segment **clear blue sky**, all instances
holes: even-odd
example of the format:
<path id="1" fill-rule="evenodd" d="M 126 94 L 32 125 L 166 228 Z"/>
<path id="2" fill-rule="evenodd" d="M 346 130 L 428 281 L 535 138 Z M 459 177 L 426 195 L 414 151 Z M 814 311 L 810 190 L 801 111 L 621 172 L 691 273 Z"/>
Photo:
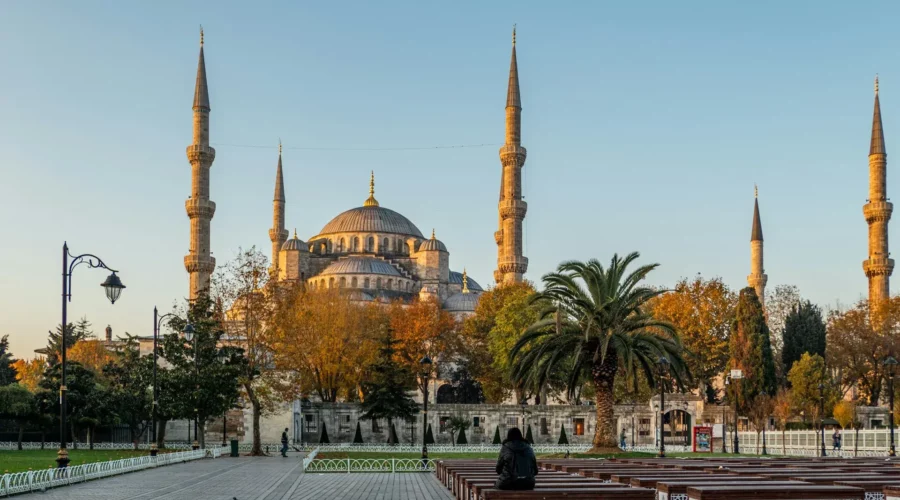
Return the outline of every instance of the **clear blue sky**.
<path id="1" fill-rule="evenodd" d="M 900 69 L 896 60 L 898 3 L 821 1 L 697 2 L 225 2 L 4 1 L 0 29 L 0 334 L 10 333 L 14 354 L 28 357 L 60 320 L 60 248 L 67 239 L 74 252 L 95 252 L 120 271 L 127 288 L 118 304 L 110 307 L 98 285 L 106 273 L 78 268 L 69 318 L 87 315 L 98 334 L 109 323 L 117 333 L 150 334 L 152 306 L 167 310 L 186 295 L 188 283 L 182 260 L 188 248 L 188 221 L 184 209 L 191 176 L 184 148 L 191 143 L 191 106 L 198 47 L 198 26 L 203 23 L 212 107 L 211 137 L 218 154 L 212 169 L 211 196 L 218 206 L 212 225 L 212 250 L 221 264 L 243 247 L 258 246 L 268 253 L 277 140 L 283 139 L 288 225 L 307 239 L 338 213 L 363 203 L 370 169 L 375 171 L 379 202 L 406 215 L 426 233 L 433 227 L 451 251 L 451 265 L 489 286 L 495 262 L 496 211 L 511 25 L 518 22 L 518 51 L 523 100 L 523 144 L 529 151 L 523 183 L 528 205 L 526 249 L 533 281 L 565 259 L 609 258 L 614 252 L 642 251 L 644 262 L 661 262 L 652 283 L 669 286 L 685 275 L 721 276 L 733 289 L 746 286 L 754 183 L 759 183 L 769 285 L 796 284 L 803 295 L 824 306 L 851 303 L 865 294 L 866 227 L 861 208 L 867 197 L 867 158 L 875 72 L 879 72 L 888 151 L 900 148 Z M 380 148 L 489 144 L 463 149 L 359 152 L 291 148 Z M 892 172 L 887 193 L 900 194 Z"/>

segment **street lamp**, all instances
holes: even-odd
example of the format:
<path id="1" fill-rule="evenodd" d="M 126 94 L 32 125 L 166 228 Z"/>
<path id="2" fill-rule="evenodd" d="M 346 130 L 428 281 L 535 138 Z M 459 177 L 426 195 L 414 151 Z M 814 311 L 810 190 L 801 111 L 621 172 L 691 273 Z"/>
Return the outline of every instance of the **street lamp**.
<path id="1" fill-rule="evenodd" d="M 658 363 L 659 374 L 658 381 L 660 388 L 660 414 L 659 418 L 660 426 L 660 446 L 658 456 L 660 458 L 665 458 L 665 448 L 664 435 L 663 431 L 664 427 L 665 399 L 664 377 L 666 376 L 670 363 L 666 357 L 660 357 L 657 363 Z"/>
<path id="2" fill-rule="evenodd" d="M 199 410 L 195 401 L 194 435 L 194 440 L 192 444 L 192 450 L 196 450 L 199 449 L 199 439 L 198 428 Z M 184 334 L 185 340 L 190 343 L 196 338 L 194 326 L 190 323 L 187 323 L 184 328 L 182 333 Z M 193 350 L 196 374 L 199 381 L 199 367 L 197 342 L 193 342 Z M 195 400 L 199 396 L 199 384 L 196 388 Z"/>
<path id="3" fill-rule="evenodd" d="M 739 422 L 738 413 L 738 403 L 737 392 L 738 388 L 736 383 L 732 385 L 732 398 L 734 410 L 733 453 L 737 455 L 739 453 L 739 439 L 738 426 Z M 730 379 L 737 381 L 743 379 L 743 373 L 741 369 L 731 369 Z"/>
<path id="4" fill-rule="evenodd" d="M 765 390 L 761 390 L 761 394 L 766 411 L 765 414 L 766 415 L 763 423 L 762 434 L 762 455 L 767 455 L 766 440 L 766 430 L 768 418 L 768 405 L 767 394 Z"/>
<path id="5" fill-rule="evenodd" d="M 722 452 L 723 454 L 727 453 L 726 445 L 727 439 L 727 405 L 724 404 L 727 394 L 730 383 L 730 377 L 726 376 L 724 381 L 723 398 L 723 414 L 722 441 Z"/>
<path id="6" fill-rule="evenodd" d="M 825 385 L 820 383 L 818 384 L 820 404 L 820 421 L 821 443 L 821 458 L 826 456 L 825 440 L 824 429 L 824 391 Z"/>
<path id="7" fill-rule="evenodd" d="M 72 272 L 78 265 L 85 264 L 90 268 L 103 268 L 112 272 L 101 285 L 104 289 L 107 297 L 113 305 L 118 300 L 125 286 L 116 274 L 117 271 L 110 268 L 97 256 L 91 254 L 71 255 L 66 242 L 64 242 L 62 253 L 62 268 L 63 272 L 62 283 L 61 379 L 60 388 L 60 445 L 56 462 L 60 468 L 67 467 L 69 460 L 67 449 L 67 422 L 66 415 L 67 407 L 66 394 L 67 388 L 66 384 L 67 374 L 66 366 L 67 334 L 67 303 L 71 301 Z"/>
<path id="8" fill-rule="evenodd" d="M 890 440 L 889 456 L 893 457 L 896 456 L 895 450 L 894 431 L 894 392 L 893 385 L 896 367 L 898 365 L 898 361 L 892 356 L 888 356 L 884 361 L 884 365 L 887 369 L 889 377 L 889 418 Z"/>
<path id="9" fill-rule="evenodd" d="M 223 448 L 227 446 L 227 409 L 223 413 L 223 421 L 222 444 Z M 226 352 L 225 346 L 218 351 L 217 357 L 218 361 L 223 364 L 226 364 L 229 358 Z"/>
<path id="10" fill-rule="evenodd" d="M 428 458 L 427 441 L 428 417 L 427 409 L 428 405 L 428 379 L 432 366 L 432 359 L 426 355 L 419 361 L 422 368 L 423 390 L 423 442 L 421 460 L 422 458 L 422 471 L 428 471 L 427 462 Z"/>

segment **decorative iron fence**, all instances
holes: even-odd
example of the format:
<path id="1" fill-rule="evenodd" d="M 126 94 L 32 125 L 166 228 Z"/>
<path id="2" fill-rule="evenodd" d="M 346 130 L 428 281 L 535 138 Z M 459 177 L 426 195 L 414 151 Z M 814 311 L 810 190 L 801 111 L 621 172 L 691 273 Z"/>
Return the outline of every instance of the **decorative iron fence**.
<path id="1" fill-rule="evenodd" d="M 227 452 L 227 448 L 216 447 L 198 450 L 168 453 L 161 453 L 156 457 L 144 456 L 110 461 L 98 462 L 62 468 L 50 468 L 42 470 L 13 473 L 0 475 L 0 496 L 7 497 L 14 494 L 36 491 L 42 491 L 47 489 L 125 473 L 145 469 L 206 458 L 215 458 Z"/>
<path id="2" fill-rule="evenodd" d="M 309 444 L 299 447 L 304 451 L 310 451 L 315 449 L 322 453 L 331 452 L 367 452 L 390 453 L 419 453 L 422 449 L 421 445 L 398 445 L 348 444 Z M 428 452 L 433 453 L 451 454 L 458 453 L 499 453 L 501 445 L 482 444 L 480 445 L 428 445 Z M 563 445 L 545 445 L 537 444 L 532 446 L 535 453 L 539 454 L 574 453 L 582 453 L 587 451 L 591 448 L 591 444 Z"/>
<path id="3" fill-rule="evenodd" d="M 832 432 L 826 431 L 824 438 L 827 456 L 851 457 L 855 456 L 866 457 L 878 457 L 887 456 L 890 445 L 890 432 L 886 429 L 864 429 L 859 431 L 847 430 L 841 432 L 841 445 L 839 449 L 835 448 L 832 437 Z M 767 453 L 771 455 L 810 456 L 817 456 L 821 454 L 822 442 L 822 436 L 820 432 L 812 430 L 792 431 L 783 432 L 774 430 L 766 432 L 765 441 Z M 738 432 L 740 451 L 745 454 L 762 454 L 762 435 L 755 432 Z M 727 444 L 729 452 L 732 446 L 731 432 Z"/>
<path id="4" fill-rule="evenodd" d="M 399 459 L 395 458 L 385 459 L 351 459 L 314 459 L 305 465 L 305 473 L 342 473 L 365 472 L 399 473 L 404 472 L 429 472 L 435 470 L 435 459 Z"/>

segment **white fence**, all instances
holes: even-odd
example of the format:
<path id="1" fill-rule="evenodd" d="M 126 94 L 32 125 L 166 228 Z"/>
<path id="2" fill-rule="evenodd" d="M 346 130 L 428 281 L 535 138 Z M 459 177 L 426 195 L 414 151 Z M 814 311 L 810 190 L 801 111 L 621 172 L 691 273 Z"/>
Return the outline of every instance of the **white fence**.
<path id="1" fill-rule="evenodd" d="M 100 443 L 94 443 L 93 450 L 131 450 L 135 449 L 134 444 L 130 442 L 104 442 Z M 40 442 L 22 442 L 22 450 L 49 449 L 59 449 L 59 442 L 43 442 L 43 447 Z M 187 450 L 191 450 L 191 443 L 183 442 L 165 442 L 166 449 Z M 0 450 L 18 450 L 18 443 L 13 441 L 0 442 Z M 138 443 L 137 449 L 142 450 L 150 450 L 150 445 L 146 443 Z M 87 443 L 78 443 L 77 450 L 86 450 L 91 449 Z M 72 443 L 68 443 L 67 449 L 76 449 Z"/>
<path id="2" fill-rule="evenodd" d="M 887 456 L 890 445 L 890 431 L 885 429 L 875 429 L 859 430 L 857 440 L 857 432 L 851 429 L 841 431 L 841 446 L 840 450 L 833 449 L 832 431 L 825 430 L 825 447 L 827 456 L 856 457 L 876 457 Z M 781 431 L 766 431 L 765 442 L 768 454 L 773 455 L 808 456 L 817 456 L 821 454 L 822 442 L 822 434 L 814 430 L 792 431 L 786 431 L 783 436 Z M 739 432 L 739 445 L 741 454 L 760 454 L 762 450 L 762 435 L 754 432 Z M 732 452 L 733 435 L 728 433 L 727 450 Z M 900 435 L 895 435 L 896 440 Z"/>
<path id="3" fill-rule="evenodd" d="M 135 471 L 205 458 L 216 458 L 228 450 L 218 447 L 199 450 L 168 453 L 161 453 L 156 457 L 146 456 L 85 464 L 63 468 L 51 468 L 40 470 L 6 474 L 0 475 L 0 496 L 6 497 L 15 494 L 42 490 Z"/>
<path id="4" fill-rule="evenodd" d="M 422 449 L 422 445 L 389 445 L 351 444 L 311 444 L 300 447 L 304 451 L 310 451 L 315 449 L 322 453 L 333 452 L 367 452 L 390 453 L 419 453 Z M 433 444 L 428 446 L 429 453 L 453 454 L 458 453 L 499 453 L 501 445 L 484 444 L 478 445 L 437 445 Z M 545 445 L 537 444 L 532 446 L 534 452 L 539 454 L 572 453 L 583 453 L 591 448 L 591 444 L 563 445 Z"/>
<path id="5" fill-rule="evenodd" d="M 376 472 L 393 473 L 406 472 L 429 472 L 435 470 L 435 461 L 431 459 L 399 459 L 395 458 L 385 459 L 348 459 L 319 459 L 311 460 L 305 467 L 305 473 L 327 473 Z"/>

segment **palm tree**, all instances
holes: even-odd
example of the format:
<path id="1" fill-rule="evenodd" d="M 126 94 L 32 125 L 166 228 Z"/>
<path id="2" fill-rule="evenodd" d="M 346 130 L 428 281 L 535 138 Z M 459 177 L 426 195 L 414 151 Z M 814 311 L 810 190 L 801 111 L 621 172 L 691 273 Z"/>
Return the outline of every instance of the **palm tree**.
<path id="1" fill-rule="evenodd" d="M 607 269 L 596 258 L 585 262 L 571 261 L 560 264 L 557 270 L 543 276 L 544 290 L 535 294 L 532 301 L 545 301 L 548 305 L 542 310 L 539 320 L 527 328 L 510 353 L 513 380 L 527 387 L 540 387 L 553 372 L 561 367 L 568 373 L 567 389 L 570 397 L 584 381 L 591 381 L 596 388 L 597 418 L 592 444 L 595 449 L 613 449 L 617 447 L 613 410 L 614 400 L 613 389 L 616 376 L 621 373 L 632 381 L 641 371 L 652 387 L 656 386 L 657 362 L 664 357 L 670 362 L 672 379 L 680 386 L 690 375 L 684 363 L 682 347 L 671 324 L 656 320 L 648 312 L 647 301 L 665 292 L 640 284 L 658 264 L 646 265 L 626 274 L 628 266 L 640 256 L 635 251 L 624 258 L 614 255 Z"/>

